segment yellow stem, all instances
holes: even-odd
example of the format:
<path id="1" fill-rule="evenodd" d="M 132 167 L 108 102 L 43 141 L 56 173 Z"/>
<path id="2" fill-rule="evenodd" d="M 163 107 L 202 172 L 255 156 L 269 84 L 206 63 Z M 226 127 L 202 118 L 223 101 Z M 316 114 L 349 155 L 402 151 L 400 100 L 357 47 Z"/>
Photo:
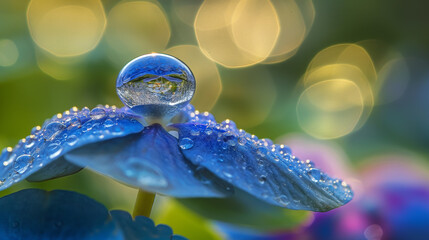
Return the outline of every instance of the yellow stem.
<path id="1" fill-rule="evenodd" d="M 133 217 L 139 216 L 143 216 L 150 217 L 150 215 L 154 201 L 155 197 L 154 193 L 147 192 L 141 189 L 139 189 L 136 200 L 133 212 Z"/>

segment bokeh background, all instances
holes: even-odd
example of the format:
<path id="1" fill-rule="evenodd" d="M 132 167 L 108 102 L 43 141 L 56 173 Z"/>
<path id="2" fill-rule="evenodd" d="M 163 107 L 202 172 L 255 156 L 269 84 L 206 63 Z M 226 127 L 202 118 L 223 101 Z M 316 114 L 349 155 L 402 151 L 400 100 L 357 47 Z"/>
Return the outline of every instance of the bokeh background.
<path id="1" fill-rule="evenodd" d="M 428 234 L 429 208 L 424 203 L 429 201 L 429 147 L 429 57 L 428 4 L 415 1 L 368 0 L 354 1 L 328 0 L 321 1 L 301 0 L 177 0 L 153 1 L 77 0 L 1 0 L 0 5 L 0 147 L 14 146 L 18 140 L 29 134 L 31 128 L 55 114 L 75 106 L 92 108 L 99 104 L 122 105 L 115 92 L 115 80 L 120 69 L 130 60 L 143 54 L 154 52 L 171 54 L 184 61 L 194 73 L 197 80 L 197 90 L 192 102 L 198 110 L 212 112 L 219 122 L 227 118 L 234 120 L 239 127 L 260 137 L 266 137 L 291 146 L 294 153 L 302 159 L 311 159 L 328 173 L 346 180 L 355 190 L 356 196 L 346 211 L 356 214 L 343 214 L 339 208 L 333 220 L 327 215 L 312 214 L 297 228 L 276 230 L 276 239 L 411 239 L 409 233 Z M 85 170 L 76 175 L 43 183 L 23 183 L 0 194 L 7 194 L 22 188 L 35 187 L 50 189 L 61 188 L 82 192 L 100 201 L 110 208 L 131 210 L 137 191 Z M 170 199 L 159 197 L 153 217 L 157 223 L 168 223 L 178 233 L 193 239 L 221 239 L 232 233 L 240 235 L 243 231 L 212 223 Z M 332 227 L 315 237 L 308 233 L 317 232 L 318 220 Z M 247 232 L 247 239 L 254 235 L 260 239 L 267 239 L 274 234 Z M 393 231 L 396 223 L 403 226 L 405 236 Z M 381 207 L 392 201 L 393 205 L 387 210 Z M 412 221 L 409 227 L 399 223 Z M 403 195 L 411 197 L 398 200 Z"/>

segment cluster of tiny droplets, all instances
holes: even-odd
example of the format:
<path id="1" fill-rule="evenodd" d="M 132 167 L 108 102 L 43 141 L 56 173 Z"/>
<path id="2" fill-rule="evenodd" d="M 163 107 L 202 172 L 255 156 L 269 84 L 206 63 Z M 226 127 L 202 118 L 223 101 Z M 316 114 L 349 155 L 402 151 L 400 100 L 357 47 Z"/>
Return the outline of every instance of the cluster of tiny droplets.
<path id="1" fill-rule="evenodd" d="M 314 183 L 320 184 L 323 190 L 334 196 L 335 192 L 345 192 L 341 200 L 348 200 L 352 198 L 352 194 L 350 186 L 344 181 L 340 179 L 331 178 L 327 175 L 315 167 L 313 162 L 309 160 L 303 161 L 293 155 L 290 148 L 282 144 L 275 144 L 269 139 L 260 139 L 256 136 L 246 132 L 242 129 L 237 129 L 236 124 L 232 121 L 228 119 L 221 123 L 217 123 L 213 115 L 207 112 L 200 113 L 198 110 L 194 110 L 192 106 L 188 105 L 185 109 L 189 114 L 190 122 L 200 123 L 204 122 L 208 127 L 203 131 L 191 130 L 191 135 L 196 136 L 203 134 L 209 135 L 213 134 L 212 128 L 215 128 L 221 131 L 218 136 L 218 141 L 223 143 L 222 147 L 225 149 L 241 146 L 248 144 L 252 145 L 257 149 L 257 153 L 261 158 L 258 159 L 258 163 L 261 168 L 264 164 L 264 159 L 272 158 L 276 162 L 280 162 L 285 163 L 289 171 L 297 170 L 300 178 L 305 178 L 309 179 Z M 191 138 L 182 138 L 178 145 L 183 149 L 188 149 L 194 146 Z M 282 205 L 286 206 L 289 204 L 285 195 L 280 195 L 275 200 Z M 264 184 L 267 178 L 266 173 L 258 177 L 260 184 Z M 223 175 L 232 177 L 232 173 L 226 172 Z M 262 193 L 262 196 L 268 197 L 268 193 Z M 247 168 L 244 164 L 243 169 Z"/>
<path id="2" fill-rule="evenodd" d="M 81 135 L 86 134 L 88 138 L 100 139 L 104 139 L 106 135 L 114 135 L 121 134 L 124 130 L 122 126 L 117 123 L 122 115 L 122 109 L 117 109 L 116 106 L 100 105 L 91 110 L 85 107 L 80 110 L 76 107 L 54 116 L 53 118 L 46 120 L 42 126 L 37 126 L 33 128 L 30 135 L 20 140 L 14 148 L 8 147 L 3 150 L 0 156 L 0 172 L 4 172 L 7 167 L 8 174 L 7 178 L 0 179 L 0 187 L 8 187 L 3 184 L 9 185 L 18 181 L 21 175 L 34 168 L 42 168 L 44 165 L 43 160 L 47 158 L 52 159 L 56 158 L 63 152 L 64 148 L 72 147 L 78 144 Z M 73 130 L 73 134 L 68 134 L 68 130 Z M 10 178 L 12 181 L 6 183 Z M 133 119 L 130 121 L 137 121 Z"/>

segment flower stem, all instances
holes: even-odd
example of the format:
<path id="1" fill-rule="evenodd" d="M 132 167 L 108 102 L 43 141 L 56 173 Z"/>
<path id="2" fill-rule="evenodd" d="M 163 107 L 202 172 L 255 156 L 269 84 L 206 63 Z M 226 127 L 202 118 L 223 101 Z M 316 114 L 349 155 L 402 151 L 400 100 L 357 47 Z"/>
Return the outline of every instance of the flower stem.
<path id="1" fill-rule="evenodd" d="M 150 215 L 153 205 L 155 197 L 154 193 L 147 192 L 141 189 L 139 189 L 136 200 L 133 212 L 133 217 L 139 216 L 143 216 L 150 217 Z"/>

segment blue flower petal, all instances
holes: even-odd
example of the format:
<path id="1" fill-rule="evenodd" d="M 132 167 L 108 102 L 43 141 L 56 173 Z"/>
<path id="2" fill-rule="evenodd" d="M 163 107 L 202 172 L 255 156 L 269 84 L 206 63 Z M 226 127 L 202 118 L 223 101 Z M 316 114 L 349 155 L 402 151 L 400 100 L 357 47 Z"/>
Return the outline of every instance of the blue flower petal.
<path id="1" fill-rule="evenodd" d="M 37 189 L 27 189 L 6 196 L 0 199 L 0 233 L 1 239 L 15 240 L 22 239 L 94 239 L 107 239 L 114 234 L 115 226 L 114 222 L 106 223 L 110 217 L 106 207 L 83 195 L 65 191 L 56 191 L 48 192 Z"/>
<path id="2" fill-rule="evenodd" d="M 4 189 L 15 183 L 20 181 L 37 172 L 41 171 L 34 179 L 39 181 L 76 172 L 79 168 L 70 166 L 65 160 L 54 168 L 48 165 L 58 159 L 69 151 L 87 144 L 124 136 L 141 131 L 144 126 L 136 120 L 138 117 L 131 114 L 128 108 L 117 109 L 116 107 L 100 106 L 91 110 L 84 108 L 80 111 L 75 107 L 70 110 L 46 120 L 42 127 L 35 127 L 29 136 L 22 140 L 13 148 L 8 148 L 3 150 L 0 156 L 0 190 Z"/>
<path id="3" fill-rule="evenodd" d="M 207 119 L 206 113 L 193 112 L 190 116 L 190 121 L 186 123 L 173 124 L 179 131 L 179 145 L 186 158 L 196 165 L 207 169 L 220 178 L 258 198 L 272 204 L 293 209 L 298 209 L 316 211 L 327 211 L 343 205 L 351 200 L 353 195 L 349 186 L 344 182 L 338 179 L 333 179 L 313 166 L 311 162 L 303 162 L 291 155 L 288 148 L 282 145 L 274 145 L 270 139 L 259 139 L 255 136 L 249 134 L 242 130 L 238 130 L 233 122 L 228 120 L 220 124 Z"/>
<path id="4" fill-rule="evenodd" d="M 231 187 L 225 182 L 215 177 L 209 172 L 203 169 L 197 169 L 187 160 L 183 156 L 178 147 L 177 139 L 168 133 L 158 123 L 144 128 L 140 133 L 133 134 L 123 137 L 88 145 L 75 150 L 65 155 L 66 159 L 75 164 L 88 167 L 93 170 L 135 187 L 150 191 L 177 197 L 224 197 L 227 192 Z"/>
<path id="5" fill-rule="evenodd" d="M 116 211 L 111 211 L 114 221 L 118 224 L 123 231 L 124 235 L 124 239 L 130 239 L 165 240 L 186 240 L 186 238 L 177 235 L 173 235 L 173 231 L 169 226 L 161 224 L 155 226 L 153 221 L 147 217 L 141 216 L 137 216 L 134 221 L 128 213 L 123 211 Z"/>
<path id="6" fill-rule="evenodd" d="M 143 216 L 139 216 L 133 221 L 129 213 L 122 211 L 113 211 L 109 212 L 103 205 L 83 195 L 73 192 L 58 190 L 47 192 L 43 190 L 35 189 L 27 189 L 6 196 L 0 199 L 0 239 L 17 240 L 25 239 L 40 240 L 74 239 L 89 240 L 123 240 L 136 239 L 159 240 L 187 240 L 184 237 L 173 235 L 171 228 L 165 225 L 161 225 L 155 226 L 152 220 Z"/>
<path id="7" fill-rule="evenodd" d="M 56 178 L 70 175 L 78 172 L 83 169 L 82 167 L 72 164 L 65 159 L 64 156 L 59 157 L 59 158 L 52 162 L 47 165 L 40 170 L 32 174 L 28 177 L 26 179 L 27 181 L 34 182 L 38 182 Z"/>

